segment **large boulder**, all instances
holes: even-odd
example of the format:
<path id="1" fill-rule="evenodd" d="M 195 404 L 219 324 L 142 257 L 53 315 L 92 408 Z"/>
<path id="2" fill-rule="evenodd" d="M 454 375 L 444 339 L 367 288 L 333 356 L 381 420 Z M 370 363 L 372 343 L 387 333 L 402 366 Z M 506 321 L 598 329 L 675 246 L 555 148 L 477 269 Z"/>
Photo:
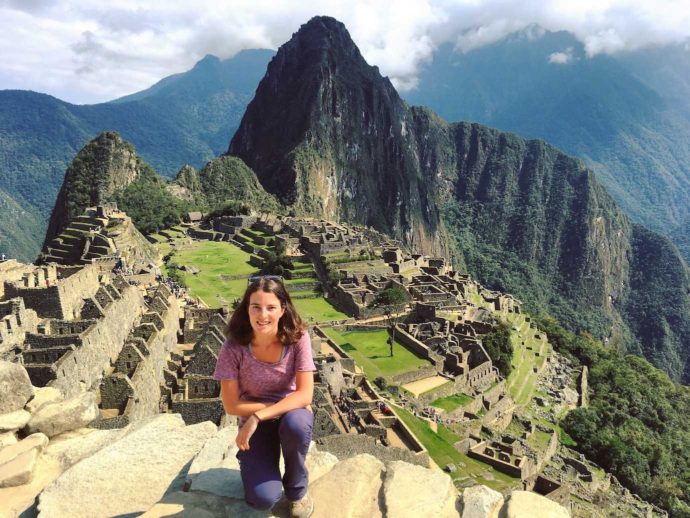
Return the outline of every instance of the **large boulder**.
<path id="1" fill-rule="evenodd" d="M 44 405 L 32 416 L 28 423 L 27 428 L 30 433 L 41 432 L 51 437 L 61 433 L 86 426 L 99 416 L 99 412 L 95 394 L 91 392 L 86 392 L 68 400 Z"/>
<path id="2" fill-rule="evenodd" d="M 34 390 L 34 396 L 25 406 L 26 410 L 33 414 L 46 404 L 58 402 L 63 399 L 63 395 L 58 389 L 51 387 L 36 387 Z"/>
<path id="3" fill-rule="evenodd" d="M 338 462 L 338 458 L 330 452 L 318 451 L 313 447 L 306 459 L 306 466 L 308 470 L 310 484 L 314 482 L 331 471 Z"/>
<path id="4" fill-rule="evenodd" d="M 18 441 L 15 432 L 5 432 L 0 434 L 0 449 L 1 449 L 12 444 L 16 444 Z"/>
<path id="5" fill-rule="evenodd" d="M 0 488 L 5 487 L 12 487 L 25 484 L 31 480 L 37 460 L 42 450 L 48 443 L 48 437 L 43 434 L 38 433 L 30 436 L 18 443 L 0 450 Z"/>
<path id="6" fill-rule="evenodd" d="M 398 518 L 416 518 L 420 516 L 432 516 L 442 518 L 458 517 L 457 505 L 458 495 L 451 478 L 439 470 L 434 470 L 400 461 L 395 461 L 386 464 L 386 475 L 384 485 L 384 494 L 386 515 Z"/>
<path id="7" fill-rule="evenodd" d="M 32 508 L 37 497 L 43 489 L 55 480 L 65 471 L 76 463 L 115 441 L 129 431 L 129 427 L 124 429 L 108 430 L 98 430 L 86 428 L 63 433 L 52 439 L 44 449 L 42 455 L 38 458 L 30 481 L 19 488 L 0 488 L 0 500 L 2 504 L 0 514 L 3 518 L 2 510 L 9 517 L 23 516 L 26 510 Z M 27 513 L 32 516 L 36 513 Z"/>
<path id="8" fill-rule="evenodd" d="M 23 409 L 28 400 L 34 395 L 34 390 L 27 372 L 25 368 L 20 364 L 4 361 L 0 361 L 0 394 L 2 394 L 2 398 L 0 398 L 0 414 L 5 414 L 13 412 L 17 410 Z"/>
<path id="9" fill-rule="evenodd" d="M 213 423 L 207 422 L 186 426 L 179 414 L 161 414 L 116 442 L 80 462 L 64 473 L 39 495 L 39 518 L 111 516 L 124 515 L 144 512 L 161 499 L 165 493 L 182 489 L 184 482 L 184 468 L 195 456 L 207 440 L 216 434 L 217 428 Z"/>
<path id="10" fill-rule="evenodd" d="M 477 485 L 465 489 L 462 495 L 461 518 L 498 518 L 500 510 L 504 503 L 504 498 L 502 494 L 483 485 Z"/>
<path id="11" fill-rule="evenodd" d="M 321 477 L 310 486 L 310 491 L 315 503 L 313 518 L 338 518 L 342 517 L 353 518 L 373 518 L 382 516 L 382 508 L 379 504 L 379 495 L 382 485 L 382 473 L 385 468 L 383 463 L 371 455 L 363 454 L 339 462 L 328 474 Z"/>
<path id="12" fill-rule="evenodd" d="M 12 432 L 24 427 L 29 421 L 31 417 L 30 413 L 22 409 L 0 415 L 0 433 L 5 432 Z"/>
<path id="13" fill-rule="evenodd" d="M 531 518 L 570 518 L 570 513 L 567 509 L 555 502 L 547 498 L 536 493 L 525 491 L 513 491 L 507 500 L 501 512 L 501 518 L 523 518 L 527 516 Z"/>

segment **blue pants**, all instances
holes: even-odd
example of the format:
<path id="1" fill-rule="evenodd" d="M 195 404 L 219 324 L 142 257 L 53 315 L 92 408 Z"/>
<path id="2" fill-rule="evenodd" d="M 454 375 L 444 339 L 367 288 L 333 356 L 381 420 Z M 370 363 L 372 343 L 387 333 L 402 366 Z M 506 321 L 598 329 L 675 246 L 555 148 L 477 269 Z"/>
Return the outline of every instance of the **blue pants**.
<path id="1" fill-rule="evenodd" d="M 261 422 L 249 442 L 249 450 L 244 451 L 240 450 L 237 454 L 247 503 L 256 509 L 269 509 L 280 500 L 283 489 L 288 500 L 299 500 L 307 493 L 308 477 L 305 461 L 312 434 L 313 414 L 305 408 L 290 410 L 278 419 Z M 284 457 L 285 473 L 281 480 L 279 468 L 279 461 L 281 449 Z"/>

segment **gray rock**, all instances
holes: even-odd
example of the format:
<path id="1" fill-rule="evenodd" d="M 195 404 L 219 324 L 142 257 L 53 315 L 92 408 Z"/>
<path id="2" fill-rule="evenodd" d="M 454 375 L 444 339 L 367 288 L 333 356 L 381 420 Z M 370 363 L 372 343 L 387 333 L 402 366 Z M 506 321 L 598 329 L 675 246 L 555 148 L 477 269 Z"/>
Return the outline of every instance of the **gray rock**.
<path id="1" fill-rule="evenodd" d="M 70 467 L 83 459 L 92 455 L 121 438 L 129 431 L 129 428 L 106 430 L 99 430 L 87 428 L 83 428 L 61 434 L 52 440 L 44 451 L 44 456 L 48 456 L 53 458 L 62 471 L 66 470 Z"/>
<path id="2" fill-rule="evenodd" d="M 216 434 L 217 428 L 212 422 L 206 422 L 185 427 L 180 414 L 161 414 L 116 442 L 80 462 L 64 473 L 39 495 L 39 518 L 113 516 L 144 512 L 160 500 L 165 493 L 181 489 L 184 481 L 184 468 L 195 456 L 207 440 Z"/>
<path id="3" fill-rule="evenodd" d="M 37 449 L 39 454 L 48 443 L 48 437 L 41 433 L 37 433 L 27 437 L 20 442 L 2 449 L 0 452 L 0 466 L 8 462 L 32 449 Z"/>
<path id="4" fill-rule="evenodd" d="M 26 451 L 0 466 L 0 488 L 13 487 L 27 484 L 31 480 L 37 460 L 40 454 L 37 448 Z"/>
<path id="5" fill-rule="evenodd" d="M 234 440 L 238 432 L 238 427 L 234 425 L 219 430 L 216 435 L 207 441 L 194 459 L 188 471 L 188 479 L 192 479 L 195 475 L 212 468 L 220 466 L 225 458 L 230 454 L 231 450 L 237 451 L 234 442 Z"/>
<path id="6" fill-rule="evenodd" d="M 507 500 L 501 511 L 501 518 L 523 518 L 528 515 L 531 518 L 570 518 L 570 513 L 568 510 L 557 503 L 547 498 L 536 493 L 525 491 L 513 491 Z"/>
<path id="7" fill-rule="evenodd" d="M 30 413 L 22 409 L 9 413 L 0 415 L 0 432 L 14 431 L 23 428 L 29 421 L 31 417 Z"/>
<path id="8" fill-rule="evenodd" d="M 190 485 L 190 491 L 201 491 L 219 496 L 240 500 L 244 500 L 244 490 L 240 474 L 239 463 L 235 457 L 231 455 L 224 460 L 220 465 L 206 470 L 195 475 L 192 479 Z M 237 449 L 233 450 L 236 454 Z"/>
<path id="9" fill-rule="evenodd" d="M 370 518 L 383 517 L 378 499 L 379 493 L 382 486 L 382 473 L 385 468 L 379 460 L 369 454 L 362 454 L 339 462 L 331 471 L 314 482 L 310 487 L 310 491 L 315 503 L 313 518 Z"/>
<path id="10" fill-rule="evenodd" d="M 161 518 L 165 517 L 186 518 L 214 518 L 223 517 L 270 518 L 274 516 L 270 511 L 256 511 L 249 507 L 245 503 L 202 492 L 174 492 L 167 495 L 140 517 L 143 518 Z"/>
<path id="11" fill-rule="evenodd" d="M 306 465 L 309 475 L 309 480 L 310 484 L 316 481 L 316 480 L 330 472 L 333 467 L 338 463 L 338 458 L 330 452 L 320 452 L 315 449 L 309 453 L 306 459 Z"/>
<path id="12" fill-rule="evenodd" d="M 4 433 L 0 433 L 0 449 L 10 445 L 15 444 L 18 442 L 15 432 L 6 432 Z"/>
<path id="13" fill-rule="evenodd" d="M 39 409 L 46 404 L 58 402 L 62 400 L 63 396 L 60 391 L 52 387 L 34 387 L 34 397 L 26 403 L 25 408 L 28 411 L 33 414 Z"/>
<path id="14" fill-rule="evenodd" d="M 386 515 L 398 518 L 417 518 L 421 516 L 432 516 L 442 518 L 458 517 L 457 504 L 458 495 L 451 479 L 448 475 L 438 470 L 434 470 L 400 461 L 395 461 L 387 464 L 384 486 L 384 496 Z"/>
<path id="15" fill-rule="evenodd" d="M 497 518 L 500 510 L 504 503 L 504 499 L 502 494 L 483 485 L 477 485 L 465 489 L 462 495 L 461 506 L 462 510 L 461 514 L 462 518 Z"/>
<path id="16" fill-rule="evenodd" d="M 51 437 L 64 432 L 87 426 L 92 421 L 98 417 L 99 412 L 96 400 L 95 394 L 91 392 L 86 392 L 75 397 L 61 402 L 47 404 L 41 407 L 29 420 L 27 428 L 30 433 L 37 432 L 41 432 Z"/>
<path id="17" fill-rule="evenodd" d="M 34 390 L 27 372 L 21 364 L 4 361 L 0 361 L 0 394 L 2 394 L 2 398 L 0 398 L 0 414 L 6 414 L 11 413 L 17 410 L 23 409 L 28 400 L 33 396 Z"/>

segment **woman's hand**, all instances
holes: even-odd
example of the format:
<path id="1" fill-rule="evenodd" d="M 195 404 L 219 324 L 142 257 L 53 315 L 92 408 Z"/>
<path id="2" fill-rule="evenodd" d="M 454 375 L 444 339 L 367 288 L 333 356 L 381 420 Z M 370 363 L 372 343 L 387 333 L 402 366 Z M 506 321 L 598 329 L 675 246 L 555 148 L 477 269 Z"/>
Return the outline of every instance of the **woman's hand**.
<path id="1" fill-rule="evenodd" d="M 236 438 L 236 444 L 240 450 L 249 450 L 249 440 L 256 430 L 258 426 L 259 420 L 256 415 L 252 414 L 248 418 L 244 425 L 240 429 L 238 434 Z"/>

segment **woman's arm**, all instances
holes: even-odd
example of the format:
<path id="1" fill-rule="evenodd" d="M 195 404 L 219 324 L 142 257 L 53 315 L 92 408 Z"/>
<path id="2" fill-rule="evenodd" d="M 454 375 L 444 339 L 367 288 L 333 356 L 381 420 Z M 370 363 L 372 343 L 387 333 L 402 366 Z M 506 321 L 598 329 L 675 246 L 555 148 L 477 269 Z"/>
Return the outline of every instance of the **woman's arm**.
<path id="1" fill-rule="evenodd" d="M 241 416 L 249 416 L 257 411 L 267 407 L 269 405 L 264 403 L 241 400 L 239 396 L 239 386 L 237 380 L 221 380 L 221 391 L 220 396 L 225 412 L 230 415 Z"/>
<path id="2" fill-rule="evenodd" d="M 238 380 L 221 380 L 221 400 L 226 413 L 230 415 L 243 416 L 249 416 L 256 413 L 258 418 L 262 421 L 277 417 L 293 409 L 306 407 L 312 403 L 314 381 L 313 372 L 296 372 L 296 390 L 275 404 L 240 400 Z"/>
<path id="3" fill-rule="evenodd" d="M 252 412 L 262 421 L 277 417 L 291 410 L 299 408 L 304 408 L 311 404 L 313 398 L 314 378 L 313 372 L 309 371 L 300 371 L 296 373 L 296 390 L 278 402 L 272 405 L 268 405 L 261 409 Z"/>

